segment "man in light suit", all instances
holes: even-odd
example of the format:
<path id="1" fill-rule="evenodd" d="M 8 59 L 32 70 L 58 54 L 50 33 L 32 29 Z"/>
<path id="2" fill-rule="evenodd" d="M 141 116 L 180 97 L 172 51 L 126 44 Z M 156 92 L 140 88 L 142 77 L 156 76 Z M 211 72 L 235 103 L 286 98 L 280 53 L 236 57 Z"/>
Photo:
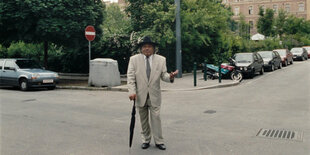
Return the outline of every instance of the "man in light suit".
<path id="1" fill-rule="evenodd" d="M 142 149 L 146 149 L 150 146 L 151 136 L 152 134 L 154 139 L 156 147 L 162 150 L 166 150 L 166 147 L 163 140 L 161 123 L 160 114 L 161 98 L 160 79 L 164 81 L 173 83 L 174 77 L 178 72 L 178 70 L 172 73 L 167 73 L 166 62 L 165 57 L 155 54 L 156 43 L 152 42 L 149 37 L 144 37 L 142 42 L 138 45 L 142 53 L 138 54 L 131 57 L 129 62 L 127 74 L 127 81 L 129 93 L 129 100 L 136 100 L 136 106 L 139 113 L 142 129 Z M 149 112 L 150 114 L 150 125 L 149 122 Z"/>

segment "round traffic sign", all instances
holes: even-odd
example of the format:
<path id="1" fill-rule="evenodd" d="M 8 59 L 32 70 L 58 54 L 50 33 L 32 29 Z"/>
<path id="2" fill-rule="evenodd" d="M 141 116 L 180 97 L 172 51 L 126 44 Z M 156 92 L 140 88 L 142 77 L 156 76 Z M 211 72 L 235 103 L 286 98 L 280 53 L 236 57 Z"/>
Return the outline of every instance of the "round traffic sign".
<path id="1" fill-rule="evenodd" d="M 95 39 L 96 31 L 95 33 L 95 28 L 92 26 L 87 26 L 85 30 L 85 36 L 88 41 L 92 41 Z"/>

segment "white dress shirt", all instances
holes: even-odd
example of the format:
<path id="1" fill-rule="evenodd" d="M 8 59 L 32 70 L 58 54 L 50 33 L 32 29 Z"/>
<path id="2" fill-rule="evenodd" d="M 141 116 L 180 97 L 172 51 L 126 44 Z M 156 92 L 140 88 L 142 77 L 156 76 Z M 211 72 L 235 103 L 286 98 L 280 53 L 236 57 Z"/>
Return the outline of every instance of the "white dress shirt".
<path id="1" fill-rule="evenodd" d="M 152 59 L 153 55 L 150 55 L 148 59 L 149 59 L 150 67 L 151 70 L 152 68 Z M 145 66 L 146 67 L 147 67 L 146 65 L 147 61 L 147 58 L 144 54 Z"/>

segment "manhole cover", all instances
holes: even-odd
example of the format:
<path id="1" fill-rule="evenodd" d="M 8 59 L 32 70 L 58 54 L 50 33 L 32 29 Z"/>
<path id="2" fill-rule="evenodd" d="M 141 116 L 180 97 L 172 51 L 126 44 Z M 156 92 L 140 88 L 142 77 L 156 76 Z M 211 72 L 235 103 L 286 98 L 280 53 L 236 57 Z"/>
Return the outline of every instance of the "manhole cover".
<path id="1" fill-rule="evenodd" d="M 207 110 L 205 111 L 204 112 L 204 113 L 211 114 L 216 113 L 216 111 L 214 110 Z"/>
<path id="2" fill-rule="evenodd" d="M 259 137 L 269 138 L 276 139 L 282 139 L 289 140 L 302 141 L 303 139 L 303 132 L 299 131 L 283 129 L 262 129 L 264 128 L 260 129 L 256 136 Z"/>

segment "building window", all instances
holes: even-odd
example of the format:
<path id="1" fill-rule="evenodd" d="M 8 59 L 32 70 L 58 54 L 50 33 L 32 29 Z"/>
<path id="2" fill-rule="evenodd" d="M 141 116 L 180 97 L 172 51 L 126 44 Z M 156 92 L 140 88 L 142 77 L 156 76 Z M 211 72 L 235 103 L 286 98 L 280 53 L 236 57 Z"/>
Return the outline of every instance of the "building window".
<path id="1" fill-rule="evenodd" d="M 234 0 L 234 2 L 239 2 L 241 0 Z"/>
<path id="2" fill-rule="evenodd" d="M 290 12 L 290 4 L 286 4 L 285 6 L 285 10 L 286 12 Z"/>
<path id="3" fill-rule="evenodd" d="M 299 12 L 304 12 L 305 11 L 305 7 L 304 3 L 299 3 Z"/>
<path id="4" fill-rule="evenodd" d="M 239 7 L 235 7 L 234 11 L 234 15 L 237 16 L 239 15 Z"/>
<path id="5" fill-rule="evenodd" d="M 253 6 L 249 6 L 249 15 L 252 15 L 253 13 Z"/>
<path id="6" fill-rule="evenodd" d="M 274 4 L 276 5 L 273 5 L 273 11 L 276 13 L 278 13 L 278 5 Z"/>

